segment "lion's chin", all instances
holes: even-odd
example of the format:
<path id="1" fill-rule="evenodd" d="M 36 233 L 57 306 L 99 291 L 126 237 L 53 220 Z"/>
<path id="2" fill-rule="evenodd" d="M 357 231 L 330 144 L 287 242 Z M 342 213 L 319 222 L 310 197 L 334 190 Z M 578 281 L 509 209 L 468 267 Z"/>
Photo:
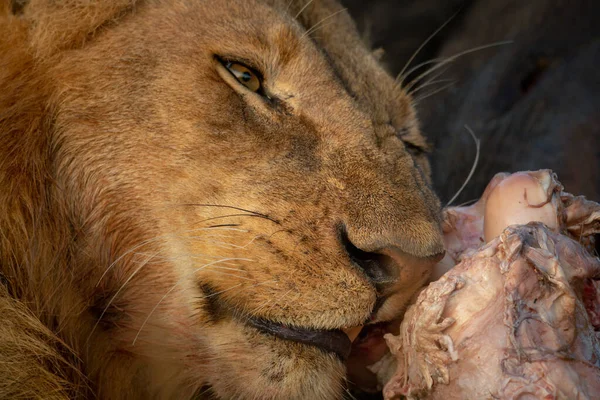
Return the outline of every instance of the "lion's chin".
<path id="1" fill-rule="evenodd" d="M 346 370 L 344 361 L 349 354 L 351 343 L 347 335 L 341 331 L 316 331 L 303 328 L 291 327 L 263 321 L 237 321 L 233 319 L 207 329 L 210 350 L 205 361 L 206 383 L 217 398 L 256 399 L 337 399 L 341 397 L 345 383 Z"/>

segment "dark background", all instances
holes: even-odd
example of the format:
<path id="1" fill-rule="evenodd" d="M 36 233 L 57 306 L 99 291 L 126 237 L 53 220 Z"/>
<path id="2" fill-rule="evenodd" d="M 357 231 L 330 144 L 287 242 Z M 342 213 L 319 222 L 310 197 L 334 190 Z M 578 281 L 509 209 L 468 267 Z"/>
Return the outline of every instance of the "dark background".
<path id="1" fill-rule="evenodd" d="M 435 186 L 444 204 L 456 193 L 469 173 L 475 156 L 475 144 L 465 125 L 469 126 L 481 141 L 479 164 L 473 177 L 454 205 L 479 197 L 487 183 L 496 172 L 549 168 L 555 171 L 567 191 L 600 201 L 600 176 L 598 172 L 600 161 L 600 0 L 461 0 L 341 0 L 355 18 L 359 28 L 374 48 L 383 47 L 385 54 L 383 60 L 391 72 L 397 74 L 415 51 L 437 28 L 450 21 L 421 51 L 411 63 L 411 67 L 435 58 L 446 58 L 463 51 L 508 40 L 513 43 L 500 44 L 462 56 L 435 72 L 446 72 L 434 79 L 440 82 L 427 83 L 434 73 L 416 82 L 428 85 L 416 90 L 417 108 L 422 129 L 436 149 L 431 156 Z M 416 77 L 435 63 L 419 69 L 406 80 Z"/>

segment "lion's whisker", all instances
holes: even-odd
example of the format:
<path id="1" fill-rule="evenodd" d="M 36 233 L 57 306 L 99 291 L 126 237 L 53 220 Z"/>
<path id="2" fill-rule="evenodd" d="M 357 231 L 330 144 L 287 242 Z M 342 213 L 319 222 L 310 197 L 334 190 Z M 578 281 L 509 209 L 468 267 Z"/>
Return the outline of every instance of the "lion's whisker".
<path id="1" fill-rule="evenodd" d="M 230 273 L 227 273 L 213 269 L 211 267 L 207 269 L 221 275 L 228 276 L 236 277 L 236 278 L 245 280 L 250 281 L 256 281 L 256 279 L 242 276 Z"/>
<path id="2" fill-rule="evenodd" d="M 222 258 L 222 256 L 210 255 L 198 253 L 194 254 L 193 253 L 187 254 L 179 253 L 178 255 L 168 256 L 164 256 L 158 255 L 154 258 L 161 261 L 174 261 L 183 259 L 187 258 L 192 259 L 215 259 Z M 134 255 L 146 256 L 149 253 L 141 252 L 135 252 Z"/>
<path id="3" fill-rule="evenodd" d="M 271 311 L 276 304 L 286 298 L 286 297 L 295 289 L 291 288 L 290 289 L 275 299 L 275 301 L 270 304 L 268 312 L 269 311 Z"/>
<path id="4" fill-rule="evenodd" d="M 232 262 L 224 262 L 221 264 L 225 265 L 232 266 L 240 265 L 238 263 Z"/>
<path id="5" fill-rule="evenodd" d="M 419 90 L 429 86 L 439 85 L 445 83 L 444 85 L 438 87 L 414 97 L 413 100 L 413 104 L 416 105 L 418 104 L 423 100 L 431 96 L 451 87 L 456 84 L 457 81 L 453 79 L 441 79 L 429 82 L 423 85 L 423 87 L 419 87 Z"/>
<path id="6" fill-rule="evenodd" d="M 154 256 L 150 256 L 134 270 L 126 280 L 119 288 L 111 298 L 103 310 L 98 318 L 86 340 L 86 344 L 88 342 L 95 330 L 105 314 L 116 298 L 122 290 L 131 280 L 147 263 Z"/>
<path id="7" fill-rule="evenodd" d="M 207 243 L 210 243 L 213 248 L 223 249 L 228 250 L 239 249 L 242 247 L 241 246 L 230 243 L 224 242 L 207 239 L 205 240 L 200 240 Z"/>
<path id="8" fill-rule="evenodd" d="M 253 314 L 257 314 L 261 311 L 266 308 L 267 305 L 274 303 L 280 300 L 288 293 L 291 289 L 276 298 L 272 297 L 268 299 L 268 300 L 264 302 L 258 307 L 253 310 Z"/>
<path id="9" fill-rule="evenodd" d="M 441 57 L 437 57 L 420 63 L 411 68 L 410 70 L 406 72 L 406 75 L 409 76 L 413 73 L 419 69 L 423 67 L 431 64 L 435 64 L 439 62 L 442 62 L 448 58 Z M 402 79 L 401 81 L 397 81 L 397 86 L 401 86 L 404 82 Z"/>
<path id="10" fill-rule="evenodd" d="M 291 6 L 294 1 L 295 0 L 289 0 L 285 9 L 285 13 L 288 14 L 289 11 Z"/>
<path id="11" fill-rule="evenodd" d="M 451 82 L 438 88 L 427 93 L 414 99 L 413 103 L 415 106 L 425 99 L 430 97 L 449 88 L 453 86 L 456 82 L 455 80 L 451 80 Z"/>
<path id="12" fill-rule="evenodd" d="M 253 243 L 255 243 L 253 242 L 262 236 L 263 235 L 256 235 L 255 237 L 250 240 L 244 245 L 243 245 L 239 248 L 244 249 L 245 249 Z"/>
<path id="13" fill-rule="evenodd" d="M 397 75 L 395 80 L 402 82 L 407 75 L 408 77 L 412 70 L 408 72 L 406 76 L 404 76 L 404 73 L 409 66 L 415 58 L 427 44 L 453 20 L 459 13 L 462 10 L 460 9 L 452 15 L 438 28 L 428 37 L 426 39 L 413 53 L 404 66 L 398 75 Z"/>
<path id="14" fill-rule="evenodd" d="M 453 197 L 448 202 L 445 207 L 450 206 L 453 201 L 459 196 L 462 191 L 466 186 L 472 177 L 476 169 L 478 163 L 480 152 L 480 139 L 477 138 L 475 134 L 469 126 L 465 124 L 465 128 L 469 133 L 472 137 L 475 143 L 476 147 L 476 153 L 474 161 L 471 169 L 465 181 Z"/>
<path id="15" fill-rule="evenodd" d="M 242 269 L 236 268 L 225 267 L 217 266 L 213 266 L 209 269 L 213 270 L 214 269 L 221 269 L 225 270 L 236 271 L 246 273 L 248 273 L 248 271 Z"/>
<path id="16" fill-rule="evenodd" d="M 151 258 L 161 261 L 159 262 L 172 261 L 178 261 L 184 259 L 197 260 L 201 260 L 208 261 L 217 259 L 222 260 L 223 256 L 210 255 L 194 254 L 181 254 L 174 256 L 160 256 L 158 254 Z M 235 270 L 235 268 L 230 268 L 231 267 L 238 266 L 239 264 L 235 262 L 223 262 L 220 264 L 228 265 L 231 270 Z M 140 256 L 148 257 L 150 255 L 147 253 L 132 253 Z M 238 268 L 237 270 L 247 272 Z M 150 264 L 149 260 L 146 264 Z M 221 268 L 227 268 L 225 267 L 218 267 Z M 249 258 L 245 260 L 250 260 Z"/>
<path id="17" fill-rule="evenodd" d="M 299 17 L 302 13 L 314 0 L 308 0 L 307 2 L 300 10 L 295 16 L 294 19 L 298 19 Z M 294 0 L 291 0 L 290 3 L 293 1 Z"/>
<path id="18" fill-rule="evenodd" d="M 408 91 L 417 84 L 420 80 L 443 67 L 448 64 L 465 55 L 490 48 L 513 43 L 510 39 L 505 41 L 500 41 L 485 45 L 479 46 L 460 52 L 448 57 L 439 63 L 435 65 L 428 70 L 422 73 L 413 79 L 406 85 L 405 90 Z"/>
<path id="19" fill-rule="evenodd" d="M 264 309 L 269 305 L 269 311 L 271 311 L 276 304 L 278 302 L 284 299 L 288 294 L 294 290 L 293 288 L 292 288 L 275 298 L 271 298 L 269 299 L 253 310 L 253 314 L 255 315 L 257 314 Z M 298 297 L 297 295 L 295 299 L 299 298 Z"/>
<path id="20" fill-rule="evenodd" d="M 257 314 L 270 303 L 274 300 L 271 298 L 269 298 L 269 299 L 260 304 L 258 307 L 253 310 L 253 314 Z"/>
<path id="21" fill-rule="evenodd" d="M 195 260 L 200 260 L 204 259 L 208 260 L 221 259 L 224 257 L 221 255 L 211 254 L 191 252 L 181 252 L 173 253 L 173 255 L 160 255 L 159 251 L 153 258 L 162 261 L 170 261 L 179 260 L 187 258 Z M 143 252 L 135 252 L 131 254 L 134 255 L 147 256 L 151 253 Z"/>
<path id="22" fill-rule="evenodd" d="M 280 295 L 271 302 L 269 306 L 269 311 L 271 311 L 276 304 L 280 301 L 286 298 L 289 293 L 295 289 L 289 289 L 288 291 Z"/>
<path id="23" fill-rule="evenodd" d="M 229 214 L 227 215 L 217 216 L 204 219 L 195 224 L 199 224 L 218 219 L 236 217 L 252 217 L 265 219 L 275 223 L 279 225 L 280 223 L 276 220 L 264 215 L 260 214 Z"/>
<path id="24" fill-rule="evenodd" d="M 185 254 L 181 254 L 176 256 L 159 256 L 153 257 L 162 262 L 168 261 L 166 262 L 178 261 L 184 259 L 207 261 L 218 259 L 222 259 L 223 256 L 209 256 L 203 255 Z M 238 262 L 222 262 L 222 264 L 230 267 L 227 267 L 233 270 L 236 269 L 231 267 L 239 266 Z M 133 253 L 135 254 L 144 255 L 148 255 L 145 253 Z M 151 264 L 148 261 L 147 264 Z M 237 270 L 244 271 L 239 269 Z"/>
<path id="25" fill-rule="evenodd" d="M 433 80 L 429 80 L 422 85 L 418 86 L 411 94 L 415 94 L 424 89 L 430 86 L 438 85 L 439 84 L 444 83 L 448 84 L 449 83 L 456 83 L 456 79 L 439 79 L 435 80 L 431 79 Z"/>
<path id="26" fill-rule="evenodd" d="M 219 234 L 213 233 L 209 233 L 205 235 L 202 235 L 203 239 L 204 237 L 215 238 L 236 238 L 237 236 L 238 235 Z M 245 234 L 246 233 L 249 231 L 245 230 Z M 193 237 L 197 237 L 195 236 L 190 236 Z"/>
<path id="27" fill-rule="evenodd" d="M 240 249 L 244 249 L 260 236 L 257 236 L 252 239 L 247 243 L 243 245 L 237 245 L 233 243 L 226 242 L 214 240 L 209 239 L 211 238 L 206 238 L 203 236 L 190 236 L 189 238 L 193 239 L 197 239 L 211 243 L 221 247 Z"/>
<path id="28" fill-rule="evenodd" d="M 276 223 L 278 224 L 280 222 L 267 215 L 259 212 L 246 209 L 239 207 L 227 205 L 212 204 L 204 203 L 182 203 L 175 206 L 208 207 L 225 208 L 232 209 L 244 212 L 250 214 L 246 216 L 252 216 L 264 218 Z M 238 215 L 234 213 L 235 216 L 243 216 L 247 214 Z"/>
<path id="29" fill-rule="evenodd" d="M 414 95 L 413 96 L 424 88 L 430 86 L 435 83 L 432 82 L 439 82 L 443 81 L 447 82 L 452 80 L 450 79 L 439 79 L 442 75 L 448 71 L 449 67 L 443 69 L 438 73 L 429 78 L 429 79 L 420 85 L 415 85 L 414 89 L 413 90 L 408 92 L 409 94 Z"/>
<path id="30" fill-rule="evenodd" d="M 302 38 L 309 35 L 318 29 L 324 26 L 323 23 L 328 20 L 341 13 L 347 10 L 348 9 L 344 8 L 340 10 L 339 10 L 324 18 L 318 22 L 305 32 L 301 37 Z"/>
<path id="31" fill-rule="evenodd" d="M 213 229 L 220 229 L 227 230 L 249 232 L 246 230 L 242 230 L 237 228 L 221 227 L 214 228 L 212 227 L 201 227 L 192 229 L 169 233 L 162 235 L 157 236 L 153 238 L 145 240 L 138 244 L 134 246 L 122 254 L 109 265 L 99 279 L 95 286 L 97 287 L 109 271 L 121 260 L 128 255 L 134 252 L 138 249 L 142 247 L 151 243 L 159 241 L 166 238 L 173 237 L 179 237 L 185 233 L 191 233 L 201 231 L 207 231 Z"/>
<path id="32" fill-rule="evenodd" d="M 456 206 L 457 207 L 462 207 L 467 206 L 473 204 L 479 200 L 479 198 L 475 198 L 464 202 Z"/>
<path id="33" fill-rule="evenodd" d="M 439 63 L 444 64 L 444 65 L 454 61 L 460 57 L 475 51 L 484 50 L 490 47 L 499 45 L 513 43 L 510 41 L 504 41 L 502 42 L 497 42 L 484 46 L 482 46 L 465 51 L 457 53 L 451 56 L 445 58 L 443 57 L 439 57 L 419 63 L 406 72 L 404 77 L 401 80 L 397 81 L 397 85 L 400 86 L 404 83 L 403 79 L 409 76 L 420 68 L 427 65 Z M 412 79 L 408 84 L 418 83 L 419 77 Z M 428 75 L 429 70 L 424 73 Z"/>
<path id="34" fill-rule="evenodd" d="M 227 292 L 236 288 L 243 285 L 243 283 L 239 283 L 239 284 L 233 286 L 226 289 L 220 291 L 214 292 L 208 295 L 199 297 L 200 298 L 205 299 L 203 298 L 208 298 L 213 297 L 220 294 Z"/>

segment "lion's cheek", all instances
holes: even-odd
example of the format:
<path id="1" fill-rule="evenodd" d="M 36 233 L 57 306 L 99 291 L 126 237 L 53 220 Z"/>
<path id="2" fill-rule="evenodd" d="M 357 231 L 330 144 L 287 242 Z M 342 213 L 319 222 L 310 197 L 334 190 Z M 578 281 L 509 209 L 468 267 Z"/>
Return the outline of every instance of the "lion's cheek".
<path id="1" fill-rule="evenodd" d="M 231 314 L 232 310 L 298 326 L 331 329 L 362 324 L 371 314 L 376 298 L 375 289 L 357 269 L 349 265 L 345 255 L 326 251 L 327 247 L 305 241 L 284 232 L 262 234 L 260 227 L 253 227 L 247 221 L 243 228 L 195 230 L 187 237 L 178 236 L 169 239 L 170 256 L 186 284 L 199 293 L 196 304 L 216 314 Z M 221 303 L 226 305 L 220 310 L 216 310 Z"/>

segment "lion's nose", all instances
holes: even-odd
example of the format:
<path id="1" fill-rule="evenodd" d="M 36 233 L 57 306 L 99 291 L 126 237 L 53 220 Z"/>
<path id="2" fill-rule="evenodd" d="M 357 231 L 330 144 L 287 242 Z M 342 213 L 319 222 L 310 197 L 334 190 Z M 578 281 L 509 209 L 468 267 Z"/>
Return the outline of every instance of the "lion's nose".
<path id="1" fill-rule="evenodd" d="M 391 244 L 381 247 L 374 251 L 364 251 L 353 243 L 350 239 L 346 230 L 342 227 L 340 230 L 340 240 L 346 252 L 355 265 L 359 267 L 376 287 L 381 292 L 385 291 L 385 287 L 395 284 L 398 280 L 402 280 L 417 275 L 429 274 L 433 266 L 444 257 L 445 251 L 442 246 L 430 254 L 425 256 L 412 254 L 406 252 Z"/>

